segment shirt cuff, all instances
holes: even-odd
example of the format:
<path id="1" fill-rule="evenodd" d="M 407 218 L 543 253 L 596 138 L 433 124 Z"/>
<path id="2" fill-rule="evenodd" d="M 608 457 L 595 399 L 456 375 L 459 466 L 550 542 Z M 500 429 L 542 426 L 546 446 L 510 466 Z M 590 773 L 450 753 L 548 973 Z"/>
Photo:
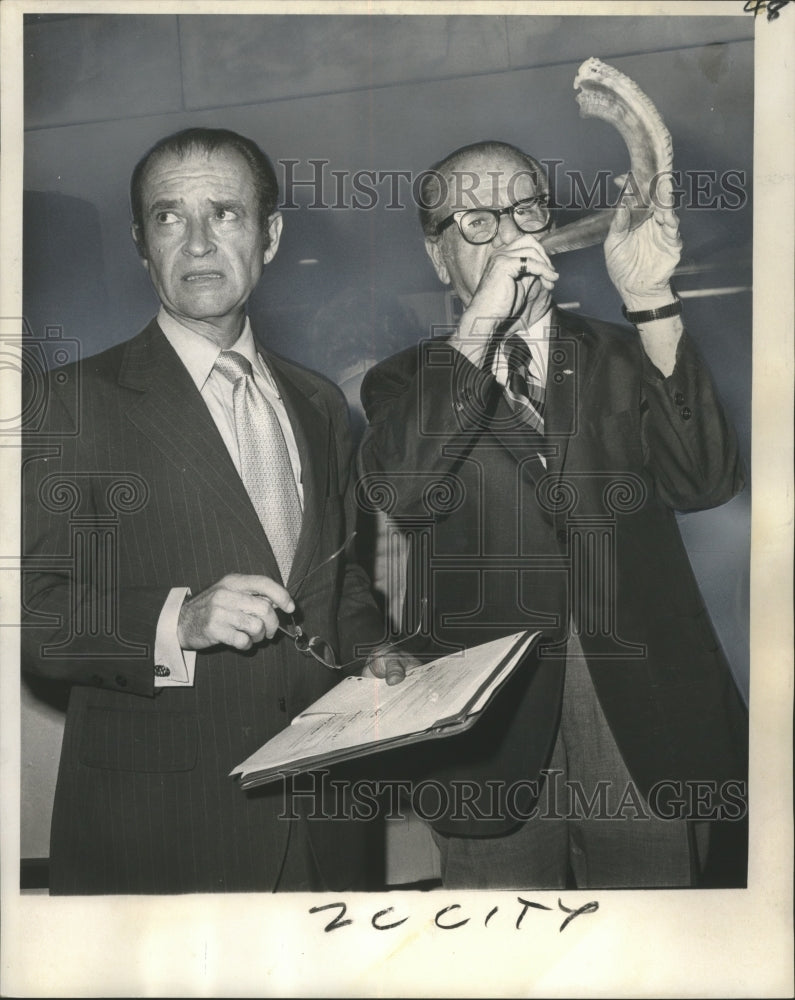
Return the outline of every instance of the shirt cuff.
<path id="1" fill-rule="evenodd" d="M 667 378 L 672 374 L 676 365 L 679 344 L 683 333 L 683 326 L 677 316 L 668 320 L 661 320 L 649 325 L 643 325 L 638 329 L 644 351 L 649 359 L 662 375 Z"/>
<path id="2" fill-rule="evenodd" d="M 154 660 L 156 668 L 154 683 L 155 688 L 174 686 L 192 686 L 194 679 L 196 650 L 182 650 L 178 638 L 178 622 L 180 610 L 186 597 L 190 595 L 190 588 L 185 587 L 171 589 L 159 616 L 155 640 Z"/>

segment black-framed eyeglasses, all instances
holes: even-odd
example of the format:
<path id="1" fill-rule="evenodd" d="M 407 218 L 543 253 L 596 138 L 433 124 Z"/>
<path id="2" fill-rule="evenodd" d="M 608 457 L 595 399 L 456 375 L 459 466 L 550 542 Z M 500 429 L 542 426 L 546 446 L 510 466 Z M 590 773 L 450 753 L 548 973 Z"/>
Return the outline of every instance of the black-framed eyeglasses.
<path id="1" fill-rule="evenodd" d="M 294 615 L 290 615 L 290 621 L 284 625 L 279 621 L 278 629 L 292 639 L 298 652 L 307 657 L 312 657 L 318 662 L 329 669 L 336 670 L 343 670 L 355 663 L 360 657 L 343 664 L 339 664 L 332 646 L 320 636 L 309 636 L 295 620 Z M 428 598 L 423 598 L 418 627 L 414 632 L 385 646 L 378 647 L 378 656 L 384 656 L 399 645 L 418 634 L 424 622 Z M 355 536 L 355 531 L 346 540 L 340 548 L 306 574 L 293 588 L 295 590 L 307 577 L 335 559 L 344 551 Z"/>
<path id="2" fill-rule="evenodd" d="M 483 244 L 491 242 L 497 234 L 501 217 L 510 214 L 516 227 L 523 232 L 531 234 L 543 232 L 551 226 L 551 215 L 548 195 L 544 194 L 525 199 L 500 209 L 481 208 L 458 211 L 445 218 L 437 227 L 437 236 L 452 224 L 456 223 L 464 239 L 471 244 Z"/>

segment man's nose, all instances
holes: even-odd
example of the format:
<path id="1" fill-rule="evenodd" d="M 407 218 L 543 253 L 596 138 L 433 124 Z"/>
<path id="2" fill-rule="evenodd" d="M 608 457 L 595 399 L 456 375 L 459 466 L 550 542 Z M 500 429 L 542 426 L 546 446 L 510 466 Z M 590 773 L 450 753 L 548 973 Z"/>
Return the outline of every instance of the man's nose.
<path id="1" fill-rule="evenodd" d="M 213 251 L 215 247 L 206 219 L 189 219 L 187 226 L 186 237 L 182 252 L 192 256 L 201 257 Z"/>
<path id="2" fill-rule="evenodd" d="M 515 223 L 511 213 L 508 212 L 500 216 L 498 224 L 498 229 L 493 242 L 496 246 L 508 245 L 515 241 L 522 233 Z"/>

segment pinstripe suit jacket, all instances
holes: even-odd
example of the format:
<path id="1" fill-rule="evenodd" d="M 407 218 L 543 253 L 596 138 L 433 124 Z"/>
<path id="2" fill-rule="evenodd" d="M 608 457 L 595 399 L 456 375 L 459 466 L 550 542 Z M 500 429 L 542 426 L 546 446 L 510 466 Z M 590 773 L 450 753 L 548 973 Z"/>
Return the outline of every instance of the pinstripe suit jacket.
<path id="1" fill-rule="evenodd" d="M 186 585 L 196 593 L 228 573 L 263 574 L 280 580 L 276 562 L 247 494 L 200 394 L 155 321 L 133 340 L 54 373 L 28 397 L 44 414 L 25 442 L 23 466 L 24 535 L 23 668 L 71 684 L 51 832 L 51 891 L 58 893 L 162 892 L 272 890 L 284 859 L 290 822 L 276 818 L 283 809 L 281 786 L 242 793 L 228 772 L 336 682 L 337 675 L 298 653 L 286 635 L 243 653 L 222 646 L 198 653 L 193 687 L 154 689 L 153 648 L 158 616 L 171 586 Z M 324 378 L 263 352 L 281 391 L 296 437 L 302 462 L 305 508 L 302 529 L 288 586 L 308 630 L 329 640 L 346 663 L 355 644 L 379 639 L 383 628 L 363 571 L 341 558 L 301 580 L 344 542 L 353 508 L 347 501 L 351 452 L 344 399 Z M 360 846 L 353 823 L 311 823 L 311 843 L 325 888 L 357 885 Z"/>

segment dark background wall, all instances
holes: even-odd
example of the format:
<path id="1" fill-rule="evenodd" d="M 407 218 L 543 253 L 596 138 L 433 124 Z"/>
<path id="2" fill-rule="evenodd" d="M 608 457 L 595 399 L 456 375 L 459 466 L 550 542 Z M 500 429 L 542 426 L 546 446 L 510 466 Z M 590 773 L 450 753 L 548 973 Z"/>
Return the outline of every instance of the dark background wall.
<path id="1" fill-rule="evenodd" d="M 743 173 L 747 202 L 737 210 L 686 208 L 680 214 L 685 253 L 675 282 L 686 303 L 687 322 L 715 376 L 750 463 L 752 155 L 753 151 L 753 19 L 685 17 L 314 16 L 34 15 L 27 17 L 25 40 L 25 153 L 24 310 L 35 337 L 55 326 L 87 356 L 137 333 L 158 305 L 130 240 L 127 183 L 133 164 L 162 135 L 194 124 L 229 127 L 257 140 L 277 162 L 280 178 L 312 179 L 312 160 L 325 160 L 325 202 L 336 201 L 333 171 L 420 171 L 458 145 L 484 138 L 504 139 L 593 180 L 599 170 L 626 171 L 628 154 L 617 132 L 601 121 L 580 119 L 571 84 L 581 61 L 595 54 L 631 77 L 652 98 L 673 136 L 675 169 Z M 345 369 L 386 356 L 449 319 L 455 306 L 438 283 L 424 252 L 408 185 L 400 181 L 397 206 L 387 181 L 376 185 L 379 201 L 371 208 L 312 208 L 317 189 L 295 186 L 279 253 L 251 299 L 252 320 L 274 349 L 342 381 Z M 681 517 L 682 532 L 716 626 L 743 692 L 748 690 L 748 580 L 750 499 L 747 492 L 719 510 Z M 46 856 L 49 813 L 60 741 L 62 704 L 56 692 L 24 686 L 22 856 Z M 620 322 L 620 306 L 598 248 L 561 257 L 557 300 L 586 313 Z"/>

